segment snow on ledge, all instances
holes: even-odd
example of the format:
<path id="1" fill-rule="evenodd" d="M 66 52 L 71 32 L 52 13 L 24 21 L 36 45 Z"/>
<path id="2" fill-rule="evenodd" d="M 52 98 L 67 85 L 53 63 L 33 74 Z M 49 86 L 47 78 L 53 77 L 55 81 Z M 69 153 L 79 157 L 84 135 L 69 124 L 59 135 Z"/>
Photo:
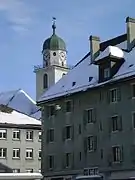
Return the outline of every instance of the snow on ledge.
<path id="1" fill-rule="evenodd" d="M 109 46 L 102 52 L 101 53 L 95 60 L 96 61 L 100 60 L 108 56 L 111 56 L 119 58 L 123 58 L 124 57 L 124 53 L 119 47 L 113 46 Z"/>

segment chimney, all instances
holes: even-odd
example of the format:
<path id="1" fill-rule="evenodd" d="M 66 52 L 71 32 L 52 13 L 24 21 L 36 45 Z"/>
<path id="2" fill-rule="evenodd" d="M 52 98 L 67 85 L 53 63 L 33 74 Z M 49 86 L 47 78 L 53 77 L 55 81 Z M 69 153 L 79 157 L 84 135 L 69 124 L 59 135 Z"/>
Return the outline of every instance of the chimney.
<path id="1" fill-rule="evenodd" d="M 90 39 L 90 49 L 91 63 L 94 63 L 95 58 L 98 57 L 99 53 L 100 55 L 100 38 L 95 36 L 90 36 L 89 41 Z"/>
<path id="2" fill-rule="evenodd" d="M 129 51 L 134 47 L 135 43 L 135 19 L 128 17 L 126 18 L 127 28 L 127 50 Z"/>

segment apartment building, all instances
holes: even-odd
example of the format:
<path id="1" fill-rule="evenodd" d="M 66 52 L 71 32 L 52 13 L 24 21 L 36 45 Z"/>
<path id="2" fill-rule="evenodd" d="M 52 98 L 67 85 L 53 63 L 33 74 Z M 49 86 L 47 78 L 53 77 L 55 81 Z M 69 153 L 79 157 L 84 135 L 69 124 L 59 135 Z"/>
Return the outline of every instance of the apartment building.
<path id="1" fill-rule="evenodd" d="M 36 119 L 29 116 L 16 111 L 4 105 L 0 105 L 0 163 L 10 168 L 14 172 L 40 172 L 41 170 L 41 121 L 37 120 Z"/>
<path id="2" fill-rule="evenodd" d="M 114 38 L 108 40 L 104 42 L 100 42 L 100 37 L 90 36 L 90 52 L 80 61 L 61 79 L 53 86 L 46 91 L 39 99 L 37 103 L 42 107 L 43 134 L 42 147 L 42 172 L 45 179 L 66 179 L 83 173 L 84 168 L 92 168 L 97 167 L 100 173 L 103 173 L 105 177 L 112 179 L 117 179 L 135 176 L 135 94 L 135 19 L 128 17 L 126 19 L 126 33 Z"/>

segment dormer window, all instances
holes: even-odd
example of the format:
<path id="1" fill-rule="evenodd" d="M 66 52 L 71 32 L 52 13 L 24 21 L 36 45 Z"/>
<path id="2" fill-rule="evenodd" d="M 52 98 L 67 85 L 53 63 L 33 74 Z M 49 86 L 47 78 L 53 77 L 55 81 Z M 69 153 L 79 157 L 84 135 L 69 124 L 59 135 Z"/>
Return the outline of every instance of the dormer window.
<path id="1" fill-rule="evenodd" d="M 105 68 L 104 71 L 104 77 L 105 79 L 110 77 L 110 68 Z"/>

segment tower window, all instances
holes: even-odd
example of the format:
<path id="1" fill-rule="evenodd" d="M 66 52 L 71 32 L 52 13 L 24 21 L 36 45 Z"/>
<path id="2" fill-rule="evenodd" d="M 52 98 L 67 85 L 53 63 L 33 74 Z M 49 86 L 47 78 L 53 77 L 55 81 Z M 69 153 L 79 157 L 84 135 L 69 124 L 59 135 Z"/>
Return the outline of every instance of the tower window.
<path id="1" fill-rule="evenodd" d="M 44 89 L 48 88 L 48 75 L 46 74 L 44 74 L 43 81 L 43 87 Z"/>
<path id="2" fill-rule="evenodd" d="M 56 56 L 56 52 L 53 52 L 53 56 Z"/>

